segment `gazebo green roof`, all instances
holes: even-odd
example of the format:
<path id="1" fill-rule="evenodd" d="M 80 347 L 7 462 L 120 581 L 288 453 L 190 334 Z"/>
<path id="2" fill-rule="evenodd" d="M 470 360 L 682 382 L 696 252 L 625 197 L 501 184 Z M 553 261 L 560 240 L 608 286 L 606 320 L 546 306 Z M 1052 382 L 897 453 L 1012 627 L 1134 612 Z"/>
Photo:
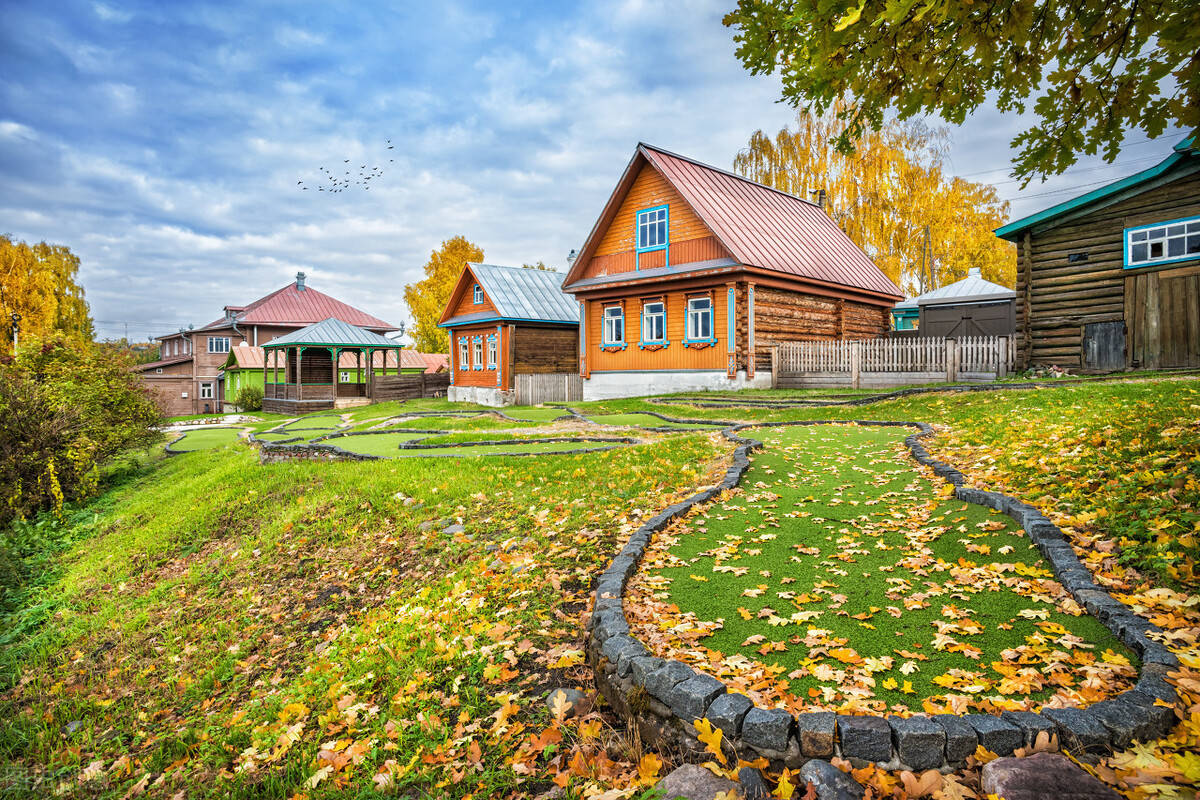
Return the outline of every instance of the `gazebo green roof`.
<path id="1" fill-rule="evenodd" d="M 401 348 L 401 344 L 386 337 L 334 318 L 328 318 L 267 342 L 262 346 L 267 349 L 295 346 L 340 347 L 351 348 Z"/>

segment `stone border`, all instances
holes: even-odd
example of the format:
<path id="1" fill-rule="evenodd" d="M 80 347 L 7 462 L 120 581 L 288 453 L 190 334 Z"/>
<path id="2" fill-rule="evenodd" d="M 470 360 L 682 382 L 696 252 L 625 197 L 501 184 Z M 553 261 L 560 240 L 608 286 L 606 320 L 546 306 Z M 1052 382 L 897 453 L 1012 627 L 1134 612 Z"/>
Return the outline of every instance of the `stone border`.
<path id="1" fill-rule="evenodd" d="M 1031 743 L 1041 731 L 1057 733 L 1061 748 L 1085 757 L 1128 746 L 1131 741 L 1165 737 L 1175 724 L 1176 693 L 1164 677 L 1179 662 L 1171 652 L 1146 635 L 1160 630 L 1096 585 L 1059 528 L 1035 508 L 1002 494 L 966 487 L 963 473 L 931 456 L 919 440 L 935 433 L 930 425 L 920 422 L 841 420 L 804 421 L 731 425 L 721 433 L 737 445 L 723 481 L 653 516 L 636 531 L 595 583 L 593 612 L 587 627 L 587 652 L 599 691 L 646 742 L 698 760 L 705 757 L 692 722 L 705 716 L 742 759 L 768 758 L 773 769 L 797 768 L 810 759 L 846 758 L 857 765 L 872 762 L 890 769 L 942 769 L 960 767 L 979 744 L 1002 756 Z M 757 708 L 745 695 L 728 692 L 723 682 L 680 661 L 659 658 L 632 636 L 623 609 L 624 592 L 654 534 L 694 508 L 737 486 L 750 464 L 749 454 L 763 443 L 738 434 L 749 428 L 828 424 L 918 428 L 904 440 L 914 459 L 954 486 L 955 498 L 999 510 L 1016 520 L 1048 561 L 1061 584 L 1083 607 L 1140 656 L 1143 666 L 1135 688 L 1083 709 L 1070 708 L 991 714 L 912 716 L 852 716 L 828 712 L 809 712 L 794 716 L 785 710 Z"/>
<path id="2" fill-rule="evenodd" d="M 168 442 L 164 446 L 164 453 L 169 456 L 177 456 L 200 451 L 212 448 L 201 448 L 190 450 L 178 450 L 173 447 L 185 439 L 188 434 L 200 429 L 181 431 L 178 436 Z M 240 426 L 211 426 L 206 429 L 214 429 L 218 430 L 229 429 L 234 430 L 239 432 L 234 441 L 238 441 L 242 438 L 241 434 L 249 432 L 249 440 L 253 441 L 254 434 L 248 428 Z"/>

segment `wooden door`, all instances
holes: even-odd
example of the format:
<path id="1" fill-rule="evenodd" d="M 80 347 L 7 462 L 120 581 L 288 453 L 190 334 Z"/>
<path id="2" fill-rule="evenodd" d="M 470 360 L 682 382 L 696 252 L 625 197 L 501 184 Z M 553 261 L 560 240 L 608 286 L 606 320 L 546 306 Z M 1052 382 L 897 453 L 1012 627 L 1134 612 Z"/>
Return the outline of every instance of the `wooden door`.
<path id="1" fill-rule="evenodd" d="M 1200 367 L 1200 265 L 1126 276 L 1125 320 L 1129 336 L 1129 367 L 1145 369 Z"/>

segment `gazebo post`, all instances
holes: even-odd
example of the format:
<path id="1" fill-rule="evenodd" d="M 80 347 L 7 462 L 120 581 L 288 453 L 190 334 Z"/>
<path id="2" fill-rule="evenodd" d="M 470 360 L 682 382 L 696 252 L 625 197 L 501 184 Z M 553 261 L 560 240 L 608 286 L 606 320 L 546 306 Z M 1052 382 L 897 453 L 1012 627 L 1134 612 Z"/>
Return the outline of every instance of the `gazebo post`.
<path id="1" fill-rule="evenodd" d="M 373 351 L 369 346 L 367 349 L 367 366 L 366 370 L 367 396 L 369 398 L 373 397 Z"/>
<path id="2" fill-rule="evenodd" d="M 338 372 L 340 352 L 340 348 L 331 346 L 330 350 L 332 362 L 332 381 L 335 406 L 338 395 Z"/>
<path id="3" fill-rule="evenodd" d="M 302 346 L 297 348 L 296 374 L 297 392 L 297 401 L 302 401 L 303 397 L 302 364 L 303 355 L 306 348 Z"/>
<path id="4" fill-rule="evenodd" d="M 356 382 L 356 386 L 361 387 L 364 377 L 362 370 L 361 357 L 361 348 L 356 348 L 356 367 L 355 372 Z"/>
<path id="5" fill-rule="evenodd" d="M 267 383 L 267 360 L 264 353 L 264 358 L 262 371 L 263 379 L 263 393 L 264 399 L 267 395 L 266 391 Z"/>

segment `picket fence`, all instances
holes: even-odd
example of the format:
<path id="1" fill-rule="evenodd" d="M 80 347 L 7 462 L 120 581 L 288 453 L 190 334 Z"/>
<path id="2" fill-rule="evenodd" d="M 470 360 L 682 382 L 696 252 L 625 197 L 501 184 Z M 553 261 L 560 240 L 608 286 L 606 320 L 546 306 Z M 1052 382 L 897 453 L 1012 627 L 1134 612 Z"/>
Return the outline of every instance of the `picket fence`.
<path id="1" fill-rule="evenodd" d="M 583 401 L 582 377 L 577 373 L 522 374 L 515 374 L 516 404 L 521 405 L 536 405 L 547 402 L 570 402 Z"/>
<path id="2" fill-rule="evenodd" d="M 827 386 L 845 386 L 853 388 L 874 388 L 946 381 L 988 381 L 1006 376 L 1013 368 L 1014 350 L 1008 337 L 982 336 L 965 336 L 960 338 L 921 337 L 866 340 L 811 341 L 780 343 L 772 347 L 773 385 L 780 387 Z"/>

